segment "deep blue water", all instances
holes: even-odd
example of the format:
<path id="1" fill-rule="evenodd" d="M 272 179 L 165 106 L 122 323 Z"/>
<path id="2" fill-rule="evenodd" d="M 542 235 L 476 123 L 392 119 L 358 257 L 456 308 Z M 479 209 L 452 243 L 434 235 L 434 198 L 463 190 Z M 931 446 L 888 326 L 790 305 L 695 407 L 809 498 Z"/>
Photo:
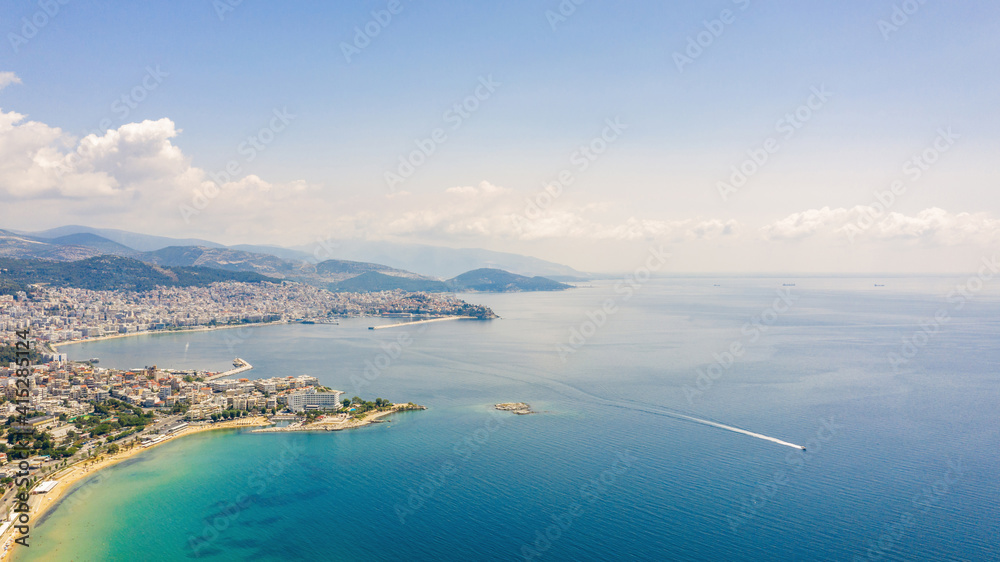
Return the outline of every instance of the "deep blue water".
<path id="1" fill-rule="evenodd" d="M 75 358 L 101 357 L 101 365 L 226 368 L 235 355 L 253 363 L 252 377 L 309 374 L 348 394 L 422 403 L 430 408 L 356 431 L 315 434 L 252 434 L 234 431 L 194 435 L 159 447 L 107 471 L 98 482 L 84 483 L 31 533 L 35 543 L 19 560 L 570 560 L 1000 560 L 1000 298 L 989 284 L 959 309 L 945 298 L 960 279 L 738 278 L 652 280 L 627 299 L 608 282 L 560 293 L 466 295 L 465 299 L 490 305 L 503 319 L 487 322 L 461 321 L 370 331 L 373 320 L 345 320 L 338 326 L 288 326 L 130 338 L 64 348 Z M 675 411 L 807 446 L 805 452 L 764 440 L 671 417 Z M 896 369 L 890 359 L 940 309 L 949 313 Z M 503 401 L 528 401 L 540 415 L 496 415 L 491 404 Z M 698 384 L 697 377 L 737 341 L 742 355 Z M 587 321 L 607 298 L 618 308 L 592 334 Z M 793 305 L 777 314 L 769 312 L 785 282 Z M 573 328 L 591 335 L 575 348 L 570 342 Z"/>

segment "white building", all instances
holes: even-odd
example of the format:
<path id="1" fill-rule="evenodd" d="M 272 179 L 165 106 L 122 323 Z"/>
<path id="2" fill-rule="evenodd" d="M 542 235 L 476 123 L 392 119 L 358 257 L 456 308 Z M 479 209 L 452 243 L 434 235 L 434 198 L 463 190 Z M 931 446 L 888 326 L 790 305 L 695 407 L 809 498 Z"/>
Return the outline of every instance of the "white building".
<path id="1" fill-rule="evenodd" d="M 335 390 L 327 392 L 317 392 L 313 387 L 304 391 L 292 393 L 286 396 L 286 403 L 291 410 L 297 412 L 307 409 L 331 409 L 335 410 L 341 407 L 340 399 L 344 392 Z"/>

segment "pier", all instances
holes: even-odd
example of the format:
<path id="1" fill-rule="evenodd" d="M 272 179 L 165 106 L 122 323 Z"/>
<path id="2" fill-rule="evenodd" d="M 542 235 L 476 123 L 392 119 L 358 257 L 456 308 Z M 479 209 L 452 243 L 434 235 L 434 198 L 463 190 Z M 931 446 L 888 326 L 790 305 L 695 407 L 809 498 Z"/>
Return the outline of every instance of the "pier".
<path id="1" fill-rule="evenodd" d="M 448 320 L 465 319 L 476 319 L 475 317 L 469 316 L 449 316 L 445 317 L 442 317 L 420 320 L 377 326 L 370 326 L 369 330 L 376 330 L 396 327 L 414 325 Z"/>
<path id="2" fill-rule="evenodd" d="M 205 381 L 211 381 L 217 379 L 235 375 L 251 370 L 253 366 L 241 358 L 237 358 L 232 362 L 235 368 L 206 378 Z"/>

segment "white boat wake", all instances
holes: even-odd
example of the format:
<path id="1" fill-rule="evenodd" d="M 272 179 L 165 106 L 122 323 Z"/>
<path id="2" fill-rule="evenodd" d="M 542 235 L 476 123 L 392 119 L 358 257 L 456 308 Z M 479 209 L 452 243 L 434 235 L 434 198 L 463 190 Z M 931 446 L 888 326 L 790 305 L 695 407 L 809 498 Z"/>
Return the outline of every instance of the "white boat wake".
<path id="1" fill-rule="evenodd" d="M 680 413 L 670 409 L 631 401 L 613 400 L 592 394 L 577 387 L 563 382 L 536 376 L 526 379 L 500 375 L 493 372 L 494 376 L 536 384 L 541 384 L 566 396 L 584 397 L 592 402 L 625 409 L 641 411 L 657 415 L 661 415 L 687 421 L 753 437 L 785 446 L 805 451 L 806 447 L 769 436 L 732 426 Z M 470 363 L 453 360 L 449 362 L 459 365 L 476 368 L 475 372 L 481 372 L 478 367 Z M 435 360 L 440 361 L 444 359 L 439 356 L 434 356 Z M 430 357 L 431 355 L 421 354 Z"/>
<path id="2" fill-rule="evenodd" d="M 806 450 L 806 447 L 761 434 L 735 427 L 677 413 L 670 413 L 669 415 L 706 425 L 738 433 L 761 439 L 797 449 Z"/>
<path id="3" fill-rule="evenodd" d="M 603 399 L 595 396 L 600 401 L 624 408 L 638 410 L 692 422 L 749 436 L 768 441 L 785 446 L 802 450 L 806 450 L 806 447 L 779 439 L 740 428 L 692 416 L 657 406 L 650 406 L 645 404 Z"/>

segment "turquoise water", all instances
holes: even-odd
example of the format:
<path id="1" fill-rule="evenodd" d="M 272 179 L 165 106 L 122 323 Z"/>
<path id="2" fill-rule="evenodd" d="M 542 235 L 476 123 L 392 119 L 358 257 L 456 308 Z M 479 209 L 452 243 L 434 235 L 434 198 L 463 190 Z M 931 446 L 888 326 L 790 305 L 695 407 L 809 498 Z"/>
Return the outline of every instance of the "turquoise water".
<path id="1" fill-rule="evenodd" d="M 1000 549 L 1000 374 L 1000 299 L 989 285 L 958 309 L 945 297 L 959 279 L 680 279 L 650 281 L 627 300 L 608 283 L 552 294 L 468 295 L 467 300 L 491 305 L 504 319 L 488 322 L 447 322 L 370 332 L 371 320 L 345 320 L 339 326 L 299 325 L 131 338 L 66 347 L 73 358 L 101 357 L 101 366 L 226 368 L 235 355 L 253 363 L 252 377 L 309 374 L 348 394 L 418 402 L 430 409 L 397 415 L 389 422 L 348 432 L 256 434 L 233 430 L 199 434 L 162 445 L 81 483 L 32 532 L 33 547 L 20 550 L 16 560 L 608 560 L 996 560 Z M 897 370 L 888 359 L 941 308 L 950 314 Z M 804 445 L 804 452 L 757 438 L 670 417 L 675 411 Z M 490 406 L 500 401 L 529 401 L 540 415 L 497 415 Z M 744 350 L 732 364 L 696 381 L 736 341 Z M 784 282 L 794 304 L 785 312 L 769 313 Z M 602 321 L 597 311 L 608 298 L 618 309 Z M 602 325 L 590 333 L 588 312 Z M 572 328 L 590 335 L 571 340 Z"/>

